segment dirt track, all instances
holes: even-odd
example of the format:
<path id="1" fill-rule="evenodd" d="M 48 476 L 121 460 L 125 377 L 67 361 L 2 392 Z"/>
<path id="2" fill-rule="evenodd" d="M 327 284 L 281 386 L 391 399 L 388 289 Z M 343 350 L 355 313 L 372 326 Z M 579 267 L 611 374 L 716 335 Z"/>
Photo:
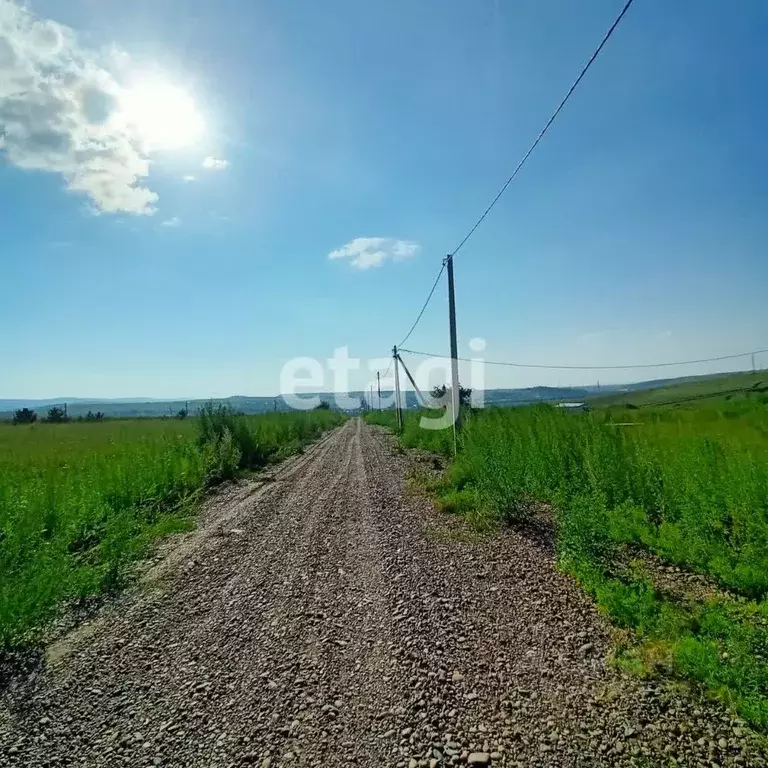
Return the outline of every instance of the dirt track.
<path id="1" fill-rule="evenodd" d="M 436 515 L 427 501 L 403 494 L 408 458 L 396 455 L 387 436 L 354 420 L 276 472 L 274 483 L 231 489 L 212 502 L 204 518 L 202 532 L 173 547 L 164 562 L 150 573 L 154 586 L 125 599 L 99 623 L 53 649 L 47 672 L 8 692 L 0 703 L 0 765 L 175 766 L 432 766 L 464 763 L 495 766 L 668 765 L 766 765 L 756 741 L 721 709 L 654 683 L 622 678 L 608 663 L 608 629 L 579 590 L 556 569 L 548 543 L 514 531 L 488 538 L 471 535 L 458 521 Z"/>

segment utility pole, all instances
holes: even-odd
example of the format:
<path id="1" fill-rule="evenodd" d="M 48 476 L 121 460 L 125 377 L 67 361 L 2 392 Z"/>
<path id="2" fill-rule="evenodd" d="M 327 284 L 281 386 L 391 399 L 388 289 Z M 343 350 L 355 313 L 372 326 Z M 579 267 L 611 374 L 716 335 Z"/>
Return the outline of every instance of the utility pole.
<path id="1" fill-rule="evenodd" d="M 395 375 L 395 405 L 397 416 L 398 429 L 401 430 L 403 425 L 403 416 L 401 408 L 399 379 L 398 356 L 397 347 L 393 346 L 393 360 Z"/>
<path id="2" fill-rule="evenodd" d="M 380 371 L 377 371 L 377 383 L 378 405 L 378 409 L 380 413 L 382 409 L 381 406 L 381 396 L 380 375 Z"/>
<path id="3" fill-rule="evenodd" d="M 755 360 L 755 353 L 753 352 L 751 356 L 752 364 L 752 369 L 753 375 L 756 371 Z"/>
<path id="4" fill-rule="evenodd" d="M 450 349 L 451 354 L 452 408 L 454 439 L 454 454 L 457 449 L 457 430 L 460 424 L 460 388 L 458 366 L 458 354 L 455 301 L 453 255 L 449 254 L 445 259 L 448 277 L 449 311 Z"/>

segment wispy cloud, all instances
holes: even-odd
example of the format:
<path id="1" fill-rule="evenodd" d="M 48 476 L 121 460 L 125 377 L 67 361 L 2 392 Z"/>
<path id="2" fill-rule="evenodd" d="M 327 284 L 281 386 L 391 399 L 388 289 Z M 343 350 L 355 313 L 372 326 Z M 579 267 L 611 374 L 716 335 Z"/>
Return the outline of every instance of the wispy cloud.
<path id="1" fill-rule="evenodd" d="M 193 175 L 187 175 L 183 176 L 183 181 L 188 183 L 190 182 L 194 182 L 197 178 Z"/>
<path id="2" fill-rule="evenodd" d="M 96 212 L 144 214 L 153 213 L 157 195 L 141 184 L 149 173 L 149 161 L 139 139 L 119 116 L 118 104 L 122 88 L 110 68 L 122 54 L 102 55 L 81 47 L 73 30 L 52 20 L 36 18 L 22 5 L 12 0 L 0 0 L 0 151 L 9 163 L 23 169 L 48 171 L 63 176 L 68 189 L 88 195 Z"/>
<path id="3" fill-rule="evenodd" d="M 332 260 L 343 259 L 349 259 L 349 263 L 355 268 L 363 270 L 373 267 L 380 267 L 388 260 L 398 262 L 416 256 L 421 248 L 418 242 L 381 237 L 362 237 L 355 239 L 338 249 L 331 252 L 327 257 Z"/>
<path id="4" fill-rule="evenodd" d="M 172 228 L 179 227 L 181 224 L 181 220 L 177 217 L 173 217 L 163 221 L 161 226 Z"/>
<path id="5" fill-rule="evenodd" d="M 202 163 L 202 167 L 207 170 L 216 170 L 214 171 L 224 170 L 228 168 L 231 163 L 227 160 L 211 156 L 207 156 Z"/>

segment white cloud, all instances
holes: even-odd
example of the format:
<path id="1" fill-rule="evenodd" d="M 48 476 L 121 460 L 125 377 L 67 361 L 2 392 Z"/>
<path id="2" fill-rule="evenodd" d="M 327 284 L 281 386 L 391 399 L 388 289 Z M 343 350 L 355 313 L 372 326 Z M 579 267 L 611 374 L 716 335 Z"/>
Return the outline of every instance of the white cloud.
<path id="1" fill-rule="evenodd" d="M 106 67 L 102 56 L 80 47 L 73 30 L 49 19 L 37 19 L 25 8 L 11 0 L 0 0 L 0 151 L 9 163 L 23 169 L 40 170 L 61 174 L 70 190 L 87 194 L 97 212 L 153 213 L 157 195 L 140 184 L 149 174 L 149 161 L 137 137 L 119 118 L 116 108 L 122 87 Z"/>
<path id="2" fill-rule="evenodd" d="M 211 156 L 208 156 L 203 160 L 202 165 L 203 168 L 209 170 L 224 170 L 230 166 L 229 161 Z"/>
<path id="3" fill-rule="evenodd" d="M 172 228 L 181 226 L 181 220 L 177 217 L 173 217 L 163 221 L 161 226 L 168 227 Z"/>
<path id="4" fill-rule="evenodd" d="M 193 182 L 197 179 L 194 175 L 186 175 L 184 176 L 183 177 L 183 181 L 186 182 Z"/>
<path id="5" fill-rule="evenodd" d="M 349 259 L 352 266 L 358 269 L 365 269 L 382 266 L 386 260 L 401 261 L 417 255 L 420 250 L 420 245 L 416 242 L 392 238 L 374 237 L 362 237 L 353 240 L 342 247 L 331 252 L 327 257 L 332 260 L 341 259 Z"/>

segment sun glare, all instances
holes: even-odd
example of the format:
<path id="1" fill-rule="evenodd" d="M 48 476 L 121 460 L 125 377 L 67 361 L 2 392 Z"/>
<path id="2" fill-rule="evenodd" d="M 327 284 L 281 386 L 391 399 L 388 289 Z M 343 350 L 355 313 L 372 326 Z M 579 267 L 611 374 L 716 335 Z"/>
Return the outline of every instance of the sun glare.
<path id="1" fill-rule="evenodd" d="M 200 139 L 204 130 L 204 123 L 191 96 L 181 88 L 161 81 L 146 81 L 135 85 L 123 92 L 121 102 L 121 111 L 123 119 L 131 126 L 152 149 L 163 150 L 181 149 L 192 145 Z"/>

